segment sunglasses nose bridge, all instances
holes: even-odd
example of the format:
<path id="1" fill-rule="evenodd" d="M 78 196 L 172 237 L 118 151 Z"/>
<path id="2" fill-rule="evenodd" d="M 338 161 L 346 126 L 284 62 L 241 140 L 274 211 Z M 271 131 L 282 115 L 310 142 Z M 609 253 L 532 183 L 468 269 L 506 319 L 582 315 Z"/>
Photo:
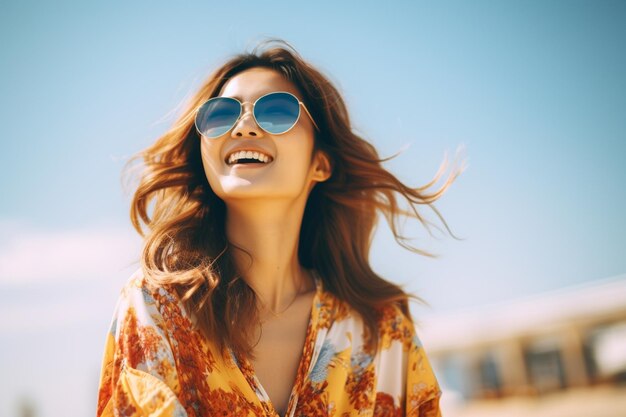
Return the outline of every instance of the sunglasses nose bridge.
<path id="1" fill-rule="evenodd" d="M 254 115 L 254 104 L 249 102 L 245 102 L 241 104 L 241 114 L 239 118 L 236 122 L 232 130 L 232 137 L 238 137 L 247 136 L 258 137 L 263 135 L 263 131 L 258 124 Z"/>
<path id="2" fill-rule="evenodd" d="M 242 119 L 248 115 L 249 112 L 252 116 L 254 111 L 254 107 L 253 103 L 247 102 L 243 102 L 245 103 L 241 103 L 241 112 L 240 119 Z"/>

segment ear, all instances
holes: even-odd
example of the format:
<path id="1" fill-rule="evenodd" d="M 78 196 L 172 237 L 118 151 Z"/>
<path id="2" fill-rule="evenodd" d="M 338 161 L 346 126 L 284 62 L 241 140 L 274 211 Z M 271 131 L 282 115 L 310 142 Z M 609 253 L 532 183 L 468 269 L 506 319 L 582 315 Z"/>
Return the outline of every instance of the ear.
<path id="1" fill-rule="evenodd" d="M 313 174 L 312 179 L 317 182 L 323 182 L 327 180 L 331 176 L 332 172 L 332 165 L 328 156 L 324 151 L 318 150 L 313 160 L 312 168 L 313 170 Z"/>

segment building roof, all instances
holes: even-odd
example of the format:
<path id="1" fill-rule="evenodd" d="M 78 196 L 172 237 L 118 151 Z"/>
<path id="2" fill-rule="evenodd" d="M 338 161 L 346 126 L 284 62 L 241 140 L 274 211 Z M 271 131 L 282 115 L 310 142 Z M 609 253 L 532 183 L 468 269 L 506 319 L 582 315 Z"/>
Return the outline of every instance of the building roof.
<path id="1" fill-rule="evenodd" d="M 442 315 L 435 315 L 421 322 L 420 336 L 429 351 L 453 349 L 527 335 L 545 334 L 566 324 L 575 322 L 583 323 L 593 319 L 609 318 L 621 314 L 626 318 L 626 273 L 612 277 L 564 288 L 558 290 L 498 303 L 476 307 Z"/>

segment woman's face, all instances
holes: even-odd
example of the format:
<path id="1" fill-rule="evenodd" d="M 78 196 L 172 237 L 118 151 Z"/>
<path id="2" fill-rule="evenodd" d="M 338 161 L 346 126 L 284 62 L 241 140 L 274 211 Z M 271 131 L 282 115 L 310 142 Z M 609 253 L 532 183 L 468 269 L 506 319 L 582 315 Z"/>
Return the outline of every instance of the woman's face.
<path id="1" fill-rule="evenodd" d="M 252 114 L 252 104 L 260 97 L 268 93 L 278 91 L 287 91 L 302 100 L 302 95 L 293 84 L 276 71 L 265 68 L 252 68 L 236 75 L 223 86 L 220 96 L 235 98 L 244 104 L 241 117 L 230 131 L 215 139 L 201 138 L 201 155 L 205 173 L 212 190 L 227 203 L 240 199 L 283 199 L 292 200 L 300 198 L 306 199 L 311 188 L 317 182 L 326 180 L 330 174 L 328 161 L 320 151 L 312 158 L 314 143 L 314 126 L 303 108 L 297 124 L 289 132 L 279 135 L 268 134 L 258 126 Z M 233 153 L 243 151 L 258 152 L 266 156 L 267 163 L 233 163 L 230 158 Z"/>

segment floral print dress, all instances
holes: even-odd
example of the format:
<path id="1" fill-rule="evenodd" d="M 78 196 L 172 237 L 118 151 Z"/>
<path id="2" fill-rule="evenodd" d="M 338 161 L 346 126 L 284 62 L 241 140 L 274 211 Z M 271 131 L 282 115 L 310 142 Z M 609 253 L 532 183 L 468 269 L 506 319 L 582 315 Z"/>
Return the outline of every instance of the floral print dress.
<path id="1" fill-rule="evenodd" d="M 163 287 L 153 288 L 148 285 L 141 272 L 137 270 L 122 291 L 106 343 L 100 382 L 97 416 L 158 416 L 167 417 L 200 416 L 279 416 L 255 374 L 249 361 L 230 352 L 226 357 L 193 326 L 194 318 L 190 317 L 173 291 Z M 354 416 L 398 416 L 440 417 L 439 402 L 441 392 L 414 327 L 396 306 L 390 306 L 381 311 L 379 323 L 380 347 L 373 357 L 365 348 L 363 337 L 364 323 L 356 312 L 323 288 L 322 279 L 316 278 L 316 289 L 302 355 L 286 413 L 288 417 L 315 416 L 343 417 Z"/>

